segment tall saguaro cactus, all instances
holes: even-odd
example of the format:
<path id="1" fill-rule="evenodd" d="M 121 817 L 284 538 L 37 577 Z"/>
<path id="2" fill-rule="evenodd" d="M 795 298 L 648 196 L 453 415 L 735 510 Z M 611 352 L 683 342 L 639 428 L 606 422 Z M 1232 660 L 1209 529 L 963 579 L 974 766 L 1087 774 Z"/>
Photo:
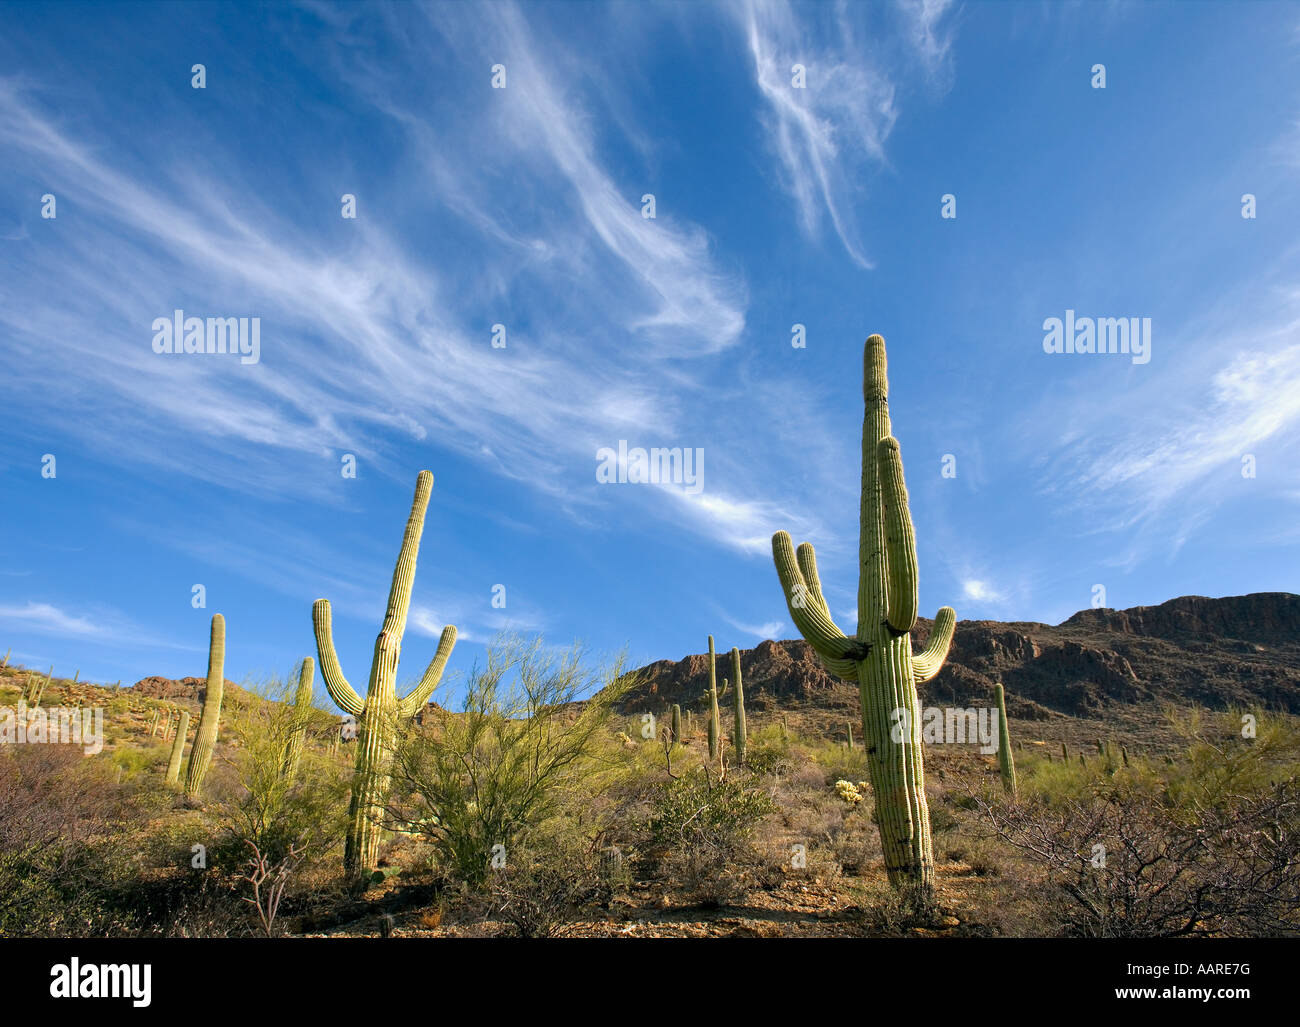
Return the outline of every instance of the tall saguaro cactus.
<path id="1" fill-rule="evenodd" d="M 862 440 L 858 614 L 857 637 L 847 637 L 833 621 L 821 589 L 813 547 L 805 542 L 795 550 L 788 532 L 777 532 L 772 539 L 774 560 L 792 620 L 832 673 L 858 683 L 862 713 L 863 744 L 866 750 L 887 872 L 891 883 L 900 888 L 932 888 L 934 871 L 928 808 L 925 795 L 917 683 L 933 679 L 945 661 L 955 628 L 955 612 L 949 607 L 940 608 L 926 649 L 913 655 L 910 634 L 917 616 L 918 601 L 916 549 L 898 442 L 891 434 L 884 338 L 871 335 L 864 346 L 864 418 Z"/>
<path id="2" fill-rule="evenodd" d="M 306 730 L 312 711 L 314 671 L 314 660 L 310 657 L 306 657 L 302 661 L 288 737 L 286 738 L 281 770 L 282 776 L 290 783 L 295 775 L 304 745 Z"/>
<path id="3" fill-rule="evenodd" d="M 1000 772 L 1004 791 L 1014 797 L 1017 791 L 1017 782 L 1013 754 L 1011 748 L 1005 702 L 1004 686 L 998 682 L 995 686 L 995 696 L 998 713 L 998 756 Z"/>
<path id="4" fill-rule="evenodd" d="M 375 643 L 367 695 L 364 702 L 344 677 L 333 644 L 330 605 L 324 598 L 315 601 L 313 619 L 322 675 L 331 698 L 344 712 L 357 718 L 357 753 L 350 811 L 350 823 L 345 848 L 345 870 L 357 880 L 376 868 L 380 838 L 380 823 L 390 782 L 389 768 L 399 720 L 407 721 L 425 705 L 439 681 L 456 640 L 456 627 L 444 627 L 436 652 L 417 687 L 400 700 L 395 693 L 396 672 L 409 609 L 419 547 L 434 476 L 425 469 L 418 474 L 414 498 L 392 582 L 385 619 Z"/>
<path id="5" fill-rule="evenodd" d="M 179 775 L 191 713 L 187 711 L 181 711 L 166 774 L 166 784 L 175 785 L 179 783 Z"/>
<path id="6" fill-rule="evenodd" d="M 731 651 L 731 664 L 735 690 L 733 699 L 734 709 L 734 737 L 733 741 L 737 766 L 744 765 L 747 741 L 747 729 L 739 650 L 734 646 Z"/>
<path id="7" fill-rule="evenodd" d="M 673 704 L 671 708 L 671 717 L 670 721 L 672 740 L 674 744 L 682 744 L 683 742 L 681 709 L 679 704 Z"/>
<path id="8" fill-rule="evenodd" d="M 710 762 L 718 761 L 720 753 L 720 731 L 718 697 L 716 682 L 716 659 L 713 635 L 708 635 L 709 683 L 710 718 L 708 726 L 708 748 Z"/>
<path id="9" fill-rule="evenodd" d="M 225 623 L 222 614 L 214 614 L 211 621 L 209 663 L 204 702 L 187 769 L 184 791 L 186 797 L 197 796 L 210 764 L 218 733 L 221 707 L 224 690 Z"/>

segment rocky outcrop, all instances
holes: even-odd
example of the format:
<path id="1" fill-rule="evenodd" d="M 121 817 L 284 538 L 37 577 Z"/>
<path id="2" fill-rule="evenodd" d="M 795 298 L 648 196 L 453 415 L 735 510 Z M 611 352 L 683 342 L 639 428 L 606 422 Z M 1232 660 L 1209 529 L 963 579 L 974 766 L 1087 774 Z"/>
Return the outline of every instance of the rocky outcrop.
<path id="1" fill-rule="evenodd" d="M 995 681 L 1005 684 L 1009 715 L 1023 719 L 1097 715 L 1118 704 L 1194 703 L 1215 708 L 1256 705 L 1300 713 L 1300 596 L 1287 593 L 1262 593 L 1229 598 L 1182 597 L 1157 606 L 1081 611 L 1057 626 L 1025 622 L 961 621 L 944 671 L 920 688 L 922 704 L 965 705 L 990 702 Z M 831 712 L 857 709 L 857 687 L 828 674 L 806 641 L 766 641 L 740 654 L 748 707 L 755 709 L 814 707 Z M 642 669 L 643 682 L 622 705 L 627 712 L 677 703 L 698 710 L 707 680 L 707 655 L 699 654 L 676 661 L 659 661 Z M 932 622 L 920 618 L 914 631 L 914 649 L 923 646 Z"/>

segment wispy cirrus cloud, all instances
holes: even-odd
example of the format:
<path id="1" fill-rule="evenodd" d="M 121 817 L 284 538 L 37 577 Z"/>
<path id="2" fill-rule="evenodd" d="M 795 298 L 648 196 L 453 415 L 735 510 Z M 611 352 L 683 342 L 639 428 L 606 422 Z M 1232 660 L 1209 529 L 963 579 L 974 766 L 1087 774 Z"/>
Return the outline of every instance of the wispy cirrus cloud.
<path id="1" fill-rule="evenodd" d="M 752 57 L 756 85 L 766 104 L 764 121 L 769 145 L 780 161 L 782 184 L 795 203 L 801 227 L 808 236 L 816 236 L 825 218 L 854 262 L 867 269 L 872 267 L 855 209 L 863 195 L 861 177 L 867 168 L 886 164 L 885 143 L 899 115 L 895 62 L 882 55 L 889 47 L 871 43 L 873 35 L 896 31 L 919 58 L 928 74 L 937 75 L 947 61 L 951 38 L 941 25 L 949 4 L 944 0 L 899 4 L 902 27 L 865 25 L 862 8 L 842 4 L 797 7 L 786 0 L 747 0 L 735 8 Z M 802 83 L 795 83 L 796 66 L 802 68 Z"/>

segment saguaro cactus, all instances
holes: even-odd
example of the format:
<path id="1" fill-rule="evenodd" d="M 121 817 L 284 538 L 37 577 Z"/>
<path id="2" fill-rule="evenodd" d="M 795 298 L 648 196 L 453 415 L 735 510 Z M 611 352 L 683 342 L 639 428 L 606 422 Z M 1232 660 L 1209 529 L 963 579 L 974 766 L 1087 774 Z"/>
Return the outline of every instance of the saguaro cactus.
<path id="1" fill-rule="evenodd" d="M 218 733 L 221 708 L 224 690 L 225 624 L 222 614 L 214 614 L 211 621 L 209 663 L 204 701 L 187 768 L 184 792 L 187 797 L 197 796 L 210 764 Z"/>
<path id="2" fill-rule="evenodd" d="M 735 690 L 733 699 L 734 721 L 734 744 L 736 764 L 740 766 L 744 764 L 747 744 L 747 727 L 739 652 L 737 646 L 731 649 L 731 664 Z"/>
<path id="3" fill-rule="evenodd" d="M 955 628 L 955 612 L 949 607 L 940 608 L 925 651 L 913 656 L 910 632 L 915 623 L 918 604 L 916 549 L 898 443 L 891 434 L 885 345 L 882 336 L 871 335 L 864 346 L 864 419 L 862 441 L 858 615 L 857 637 L 846 637 L 833 621 L 821 588 L 813 547 L 803 542 L 796 551 L 787 532 L 777 532 L 772 539 L 774 560 L 792 620 L 832 673 L 859 684 L 863 734 L 888 877 L 896 887 L 930 889 L 933 885 L 933 860 L 928 809 L 925 797 L 919 707 L 915 683 L 933 679 L 945 661 Z"/>
<path id="4" fill-rule="evenodd" d="M 1013 754 L 1011 749 L 1005 703 L 1004 687 L 1001 683 L 997 683 L 994 690 L 998 714 L 998 762 L 1004 791 L 1014 797 L 1017 791 L 1017 785 Z"/>
<path id="5" fill-rule="evenodd" d="M 314 669 L 314 660 L 310 657 L 305 657 L 301 666 L 293 713 L 282 762 L 282 777 L 291 782 L 296 772 L 303 748 L 306 730 L 312 712 Z"/>
<path id="6" fill-rule="evenodd" d="M 418 474 L 414 498 L 392 582 L 385 619 L 375 643 L 367 695 L 364 702 L 343 675 L 332 639 L 330 602 L 319 598 L 313 607 L 313 620 L 322 675 L 331 698 L 344 712 L 357 718 L 357 753 L 350 811 L 350 823 L 345 848 L 345 869 L 356 880 L 375 869 L 380 839 L 380 821 L 389 786 L 389 766 L 399 720 L 408 721 L 423 707 L 439 682 L 456 640 L 456 627 L 444 627 L 436 652 L 419 684 L 406 697 L 398 699 L 395 690 L 396 670 L 407 619 L 420 542 L 434 475 L 425 469 Z"/>
<path id="7" fill-rule="evenodd" d="M 671 728 L 672 740 L 674 744 L 681 744 L 683 740 L 682 729 L 682 722 L 681 709 L 679 704 L 673 704 L 671 710 Z"/>
<path id="8" fill-rule="evenodd" d="M 720 734 L 718 696 L 716 684 L 716 659 L 713 636 L 709 634 L 708 640 L 709 674 L 709 689 L 708 696 L 710 704 L 710 718 L 708 726 L 708 739 L 709 757 L 711 762 L 718 760 L 720 752 Z"/>
<path id="9" fill-rule="evenodd" d="M 187 711 L 181 711 L 166 773 L 166 784 L 175 786 L 179 781 L 179 775 L 191 713 Z"/>

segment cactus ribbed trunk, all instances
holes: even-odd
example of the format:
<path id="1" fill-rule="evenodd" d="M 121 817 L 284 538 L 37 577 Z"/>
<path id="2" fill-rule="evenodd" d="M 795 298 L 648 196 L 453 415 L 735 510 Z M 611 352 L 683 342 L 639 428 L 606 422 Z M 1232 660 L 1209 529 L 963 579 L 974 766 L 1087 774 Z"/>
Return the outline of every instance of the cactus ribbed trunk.
<path id="1" fill-rule="evenodd" d="M 190 713 L 186 711 L 181 711 L 179 720 L 171 752 L 166 775 L 166 784 L 176 786 L 179 782 L 179 776 L 190 718 Z"/>
<path id="2" fill-rule="evenodd" d="M 314 660 L 310 657 L 305 657 L 301 665 L 292 718 L 282 763 L 282 774 L 290 783 L 296 774 L 304 744 L 306 730 L 311 717 L 313 705 Z"/>
<path id="3" fill-rule="evenodd" d="M 796 552 L 789 535 L 782 531 L 773 536 L 773 556 L 792 619 L 831 672 L 858 683 L 862 715 L 862 732 L 889 882 L 900 888 L 930 890 L 933 886 L 934 869 L 929 815 L 924 788 L 920 714 L 916 683 L 932 679 L 944 664 L 955 627 L 955 613 L 947 606 L 938 611 L 926 650 L 914 656 L 909 635 L 917 615 L 917 565 L 915 543 L 898 444 L 891 434 L 884 339 L 872 334 L 864 346 L 862 461 L 860 519 L 858 622 L 856 637 L 848 638 L 835 624 L 821 590 L 813 547 L 805 542 Z"/>
<path id="4" fill-rule="evenodd" d="M 209 662 L 205 696 L 199 723 L 192 748 L 185 781 L 184 792 L 187 797 L 194 797 L 199 793 L 203 780 L 210 765 L 218 734 L 220 715 L 224 689 L 225 623 L 221 614 L 213 614 L 211 625 Z"/>
<path id="5" fill-rule="evenodd" d="M 731 651 L 731 662 L 734 687 L 733 705 L 734 713 L 734 737 L 733 741 L 737 766 L 744 766 L 747 743 L 747 728 L 739 650 L 734 646 Z"/>
<path id="6" fill-rule="evenodd" d="M 720 755 L 720 732 L 718 698 L 716 683 L 716 659 L 713 635 L 708 635 L 709 687 L 710 717 L 708 727 L 708 746 L 710 763 L 718 760 Z"/>
<path id="7" fill-rule="evenodd" d="M 681 744 L 683 739 L 682 732 L 682 722 L 681 709 L 679 704 L 673 704 L 671 710 L 671 715 L 670 724 L 673 744 Z"/>
<path id="8" fill-rule="evenodd" d="M 1010 743 L 1008 724 L 1005 705 L 1004 686 L 998 682 L 995 686 L 995 696 L 998 713 L 998 757 L 1000 773 L 1004 791 L 1014 797 L 1017 792 L 1017 782 L 1013 756 Z"/>
<path id="9" fill-rule="evenodd" d="M 456 640 L 456 627 L 444 628 L 435 654 L 418 685 L 405 698 L 397 699 L 395 688 L 397 666 L 408 613 L 422 531 L 433 482 L 433 475 L 427 470 L 419 472 L 413 501 L 391 586 L 385 620 L 376 640 L 367 694 L 364 702 L 344 677 L 333 643 L 330 603 L 324 599 L 317 600 L 312 611 L 322 676 L 332 699 L 346 713 L 357 718 L 357 751 L 344 860 L 345 870 L 355 882 L 368 876 L 376 867 L 389 781 L 389 768 L 398 725 L 414 716 L 426 703 L 439 681 Z"/>

